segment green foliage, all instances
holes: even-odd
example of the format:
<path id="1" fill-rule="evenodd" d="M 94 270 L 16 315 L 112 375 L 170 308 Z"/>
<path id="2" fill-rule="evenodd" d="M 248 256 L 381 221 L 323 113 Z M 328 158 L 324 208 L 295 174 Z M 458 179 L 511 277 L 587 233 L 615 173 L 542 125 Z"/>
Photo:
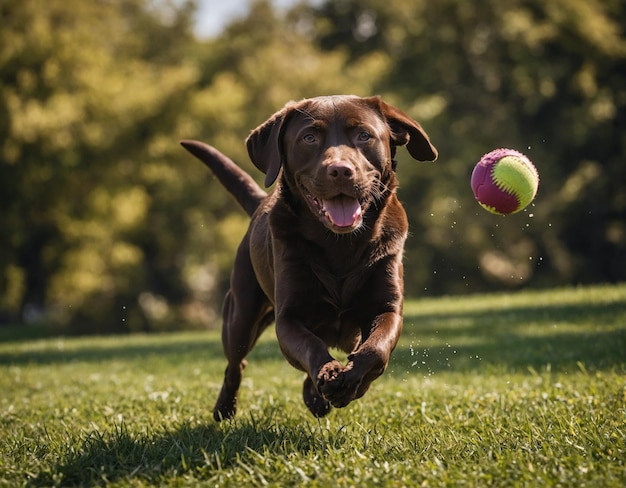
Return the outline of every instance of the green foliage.
<path id="1" fill-rule="evenodd" d="M 0 322 L 51 322 L 66 331 L 132 331 L 214 326 L 238 241 L 245 231 L 247 219 L 208 172 L 179 148 L 177 140 L 196 137 L 217 146 L 262 181 L 248 159 L 243 141 L 248 133 L 289 100 L 331 93 L 380 94 L 422 122 L 441 154 L 438 163 L 417 165 L 399 150 L 400 195 L 408 210 L 412 234 L 406 252 L 407 295 L 455 293 L 582 282 L 612 282 L 626 279 L 626 186 L 624 138 L 626 91 L 622 73 L 626 71 L 625 11 L 621 3 L 608 0 L 511 1 L 506 2 L 335 0 L 276 11 L 267 0 L 254 2 L 248 15 L 234 22 L 216 39 L 199 40 L 192 33 L 194 2 L 131 0 L 112 2 L 8 0 L 0 5 L 0 252 Z M 536 202 L 524 213 L 503 219 L 489 215 L 474 202 L 468 183 L 472 167 L 482 154 L 501 145 L 525 152 L 539 168 L 541 182 Z"/>
<path id="2" fill-rule="evenodd" d="M 363 398 L 319 421 L 312 418 L 300 398 L 302 373 L 287 367 L 271 332 L 263 336 L 253 352 L 242 385 L 239 414 L 235 421 L 215 424 L 210 409 L 219 392 L 223 362 L 218 331 L 108 337 L 9 341 L 0 343 L 0 486 L 61 486 L 347 486 L 583 486 L 622 487 L 626 481 L 626 433 L 623 423 L 626 399 L 626 285 L 408 301 L 404 332 L 388 369 Z"/>
<path id="3" fill-rule="evenodd" d="M 7 292 L 2 308 L 27 319 L 45 318 L 65 325 L 88 319 L 100 330 L 141 329 L 147 321 L 136 295 L 143 293 L 165 295 L 174 300 L 186 295 L 175 258 L 180 245 L 172 235 L 155 239 L 165 229 L 183 236 L 188 232 L 177 211 L 183 213 L 185 186 L 172 162 L 178 112 L 198 74 L 178 57 L 190 40 L 190 11 L 182 9 L 167 28 L 138 0 L 115 4 L 59 1 L 8 2 L 2 5 L 4 22 L 0 71 L 0 105 L 6 124 L 0 128 L 2 145 L 1 185 L 3 222 L 7 238 L 2 241 L 0 281 Z M 174 40 L 156 53 L 148 38 L 162 35 L 167 29 Z"/>
<path id="4" fill-rule="evenodd" d="M 498 287 L 564 282 L 620 280 L 626 271 L 621 256 L 626 249 L 624 220 L 626 196 L 625 181 L 623 131 L 626 87 L 620 74 L 626 67 L 625 10 L 616 2 L 557 1 L 467 2 L 449 0 L 433 3 L 368 0 L 364 1 L 343 0 L 323 3 L 317 14 L 319 44 L 326 49 L 347 48 L 351 60 L 378 51 L 394 59 L 391 68 L 376 88 L 388 94 L 423 123 L 440 151 L 437 173 L 401 166 L 402 196 L 411 211 L 413 233 L 425 237 L 408 245 L 409 293 L 415 293 L 424 288 L 438 293 L 482 289 L 489 280 Z M 473 165 L 483 153 L 500 146 L 516 148 L 527 154 L 538 166 L 542 181 L 536 203 L 525 214 L 498 220 L 477 209 L 467 185 Z M 436 276 L 412 275 L 421 266 L 436 272 Z"/>

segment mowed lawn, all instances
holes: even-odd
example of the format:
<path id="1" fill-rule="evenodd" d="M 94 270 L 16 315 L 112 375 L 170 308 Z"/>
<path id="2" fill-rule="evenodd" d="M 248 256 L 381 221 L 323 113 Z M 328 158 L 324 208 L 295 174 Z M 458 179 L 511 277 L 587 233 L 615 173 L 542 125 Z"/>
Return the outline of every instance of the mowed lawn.
<path id="1" fill-rule="evenodd" d="M 405 330 L 387 371 L 362 399 L 319 420 L 309 415 L 300 398 L 303 375 L 289 366 L 281 356 L 272 331 L 267 332 L 249 358 L 237 419 L 217 425 L 211 415 L 225 366 L 218 331 L 145 336 L 18 339 L 0 328 L 0 486 L 462 486 L 626 486 L 626 285 L 619 285 L 417 300 L 405 303 Z"/>

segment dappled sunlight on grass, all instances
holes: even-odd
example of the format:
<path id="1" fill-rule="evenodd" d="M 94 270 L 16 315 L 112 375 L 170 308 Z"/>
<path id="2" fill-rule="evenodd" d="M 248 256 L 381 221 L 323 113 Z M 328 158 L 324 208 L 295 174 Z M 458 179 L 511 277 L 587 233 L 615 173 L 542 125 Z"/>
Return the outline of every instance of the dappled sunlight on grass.
<path id="1" fill-rule="evenodd" d="M 503 295 L 486 295 L 477 297 L 450 297 L 437 300 L 410 301 L 405 308 L 405 327 L 401 341 L 394 354 L 394 364 L 398 370 L 409 365 L 408 371 L 415 368 L 431 371 L 447 370 L 462 371 L 469 369 L 496 367 L 506 370 L 524 370 L 529 367 L 538 368 L 549 365 L 556 370 L 576 370 L 581 362 L 591 369 L 608 368 L 623 365 L 626 352 L 626 285 L 611 287 L 579 288 L 525 292 Z"/>
<path id="2" fill-rule="evenodd" d="M 232 422 L 214 423 L 210 414 L 221 385 L 224 363 L 218 331 L 102 337 L 36 339 L 0 342 L 0 449 L 9 455 L 0 459 L 0 484 L 41 486 L 102 485 L 130 486 L 308 484 L 319 486 L 414 486 L 416 482 L 434 486 L 498 484 L 623 486 L 626 475 L 626 433 L 623 429 L 626 399 L 626 320 L 626 286 L 606 287 L 408 301 L 405 330 L 386 373 L 372 385 L 365 397 L 321 419 L 312 418 L 301 401 L 302 373 L 289 366 L 281 355 L 272 328 L 265 333 L 250 356 L 241 388 L 238 416 Z"/>

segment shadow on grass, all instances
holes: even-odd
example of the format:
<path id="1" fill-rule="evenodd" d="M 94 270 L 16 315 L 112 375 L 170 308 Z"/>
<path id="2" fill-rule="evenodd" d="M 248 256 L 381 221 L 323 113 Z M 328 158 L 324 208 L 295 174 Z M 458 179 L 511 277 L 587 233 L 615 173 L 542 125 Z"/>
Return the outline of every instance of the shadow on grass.
<path id="1" fill-rule="evenodd" d="M 405 328 L 400 342 L 393 354 L 389 369 L 389 373 L 403 375 L 409 372 L 424 372 L 477 370 L 489 365 L 503 366 L 507 369 L 518 370 L 537 369 L 550 364 L 553 370 L 576 368 L 579 362 L 589 369 L 605 369 L 625 364 L 626 356 L 626 301 L 608 304 L 576 304 L 469 311 L 450 313 L 418 314 L 405 314 Z M 121 340 L 100 345 L 74 345 L 70 348 L 51 346 L 41 350 L 6 352 L 0 355 L 0 365 L 38 364 L 42 365 L 78 362 L 103 362 L 118 360 L 147 359 L 154 357 L 176 364 L 189 359 L 224 358 L 221 343 L 215 340 L 215 335 L 192 334 L 187 338 L 178 336 L 169 343 L 166 335 L 156 338 L 148 336 L 143 340 L 129 339 L 128 344 Z M 271 329 L 263 334 L 270 340 L 261 340 L 250 354 L 250 365 L 267 361 L 284 361 Z"/>
<path id="2" fill-rule="evenodd" d="M 151 356 L 158 356 L 162 358 L 171 357 L 172 362 L 176 361 L 181 355 L 221 354 L 221 345 L 213 341 L 200 341 L 196 339 L 187 341 L 177 341 L 171 344 L 163 342 L 155 343 L 148 339 L 145 343 L 134 342 L 130 344 L 119 343 L 115 345 L 97 347 L 85 346 L 69 349 L 62 346 L 40 350 L 32 350 L 3 353 L 0 357 L 0 364 L 10 364 L 14 365 L 29 364 L 45 365 L 50 364 L 59 364 L 77 362 L 105 362 L 115 360 L 129 360 L 137 358 L 147 358 Z"/>
<path id="3" fill-rule="evenodd" d="M 297 425 L 293 422 L 280 421 L 266 413 L 259 420 L 252 416 L 220 425 L 212 422 L 206 425 L 192 426 L 185 423 L 176 430 L 153 433 L 130 433 L 124 424 L 116 426 L 113 432 L 88 434 L 79 443 L 78 448 L 69 449 L 58 465 L 51 467 L 30 482 L 28 486 L 103 486 L 132 479 L 139 479 L 156 487 L 167 478 L 182 476 L 188 473 L 195 478 L 205 480 L 217 477 L 222 470 L 230 470 L 235 464 L 245 469 L 258 463 L 259 457 L 265 458 L 267 453 L 322 452 L 329 448 L 337 448 L 346 442 L 345 435 L 341 430 L 332 433 L 318 429 L 313 424 Z"/>
<path id="4" fill-rule="evenodd" d="M 155 341 L 153 336 L 146 336 L 145 341 L 138 341 L 133 337 L 125 344 L 121 338 L 114 343 L 97 346 L 86 345 L 66 347 L 62 345 L 24 351 L 4 352 L 0 354 L 0 365 L 17 365 L 32 364 L 36 365 L 59 364 L 78 362 L 94 363 L 123 360 L 146 359 L 153 357 L 176 364 L 185 359 L 224 358 L 221 342 L 214 340 L 214 336 L 203 337 L 197 334 L 193 334 L 187 339 L 178 339 L 171 342 L 164 340 Z M 276 360 L 282 357 L 277 344 L 273 341 L 262 341 L 257 344 L 252 353 L 255 361 Z M 272 334 L 272 331 L 266 331 L 265 334 Z"/>
<path id="5" fill-rule="evenodd" d="M 439 372 L 464 372 L 484 370 L 490 367 L 503 367 L 508 371 L 526 371 L 530 369 L 539 370 L 549 366 L 552 371 L 567 372 L 577 370 L 583 367 L 588 370 L 606 370 L 617 367 L 623 367 L 626 363 L 626 330 L 617 330 L 590 334 L 580 334 L 568 333 L 537 337 L 511 336 L 504 338 L 493 338 L 489 341 L 482 341 L 469 345 L 455 345 L 454 342 L 444 346 L 414 347 L 399 346 L 394 352 L 388 370 L 389 374 L 401 376 L 414 373 L 428 375 Z"/>
<path id="6" fill-rule="evenodd" d="M 516 307 L 494 311 L 484 310 L 468 312 L 406 315 L 402 341 L 393 353 L 390 371 L 394 374 L 404 375 L 417 370 L 426 374 L 444 371 L 469 371 L 483 369 L 488 365 L 501 366 L 512 371 L 533 369 L 537 370 L 549 365 L 553 371 L 578 369 L 582 364 L 586 369 L 595 370 L 623 367 L 626 363 L 626 302 L 618 302 L 609 304 L 575 304 L 534 307 Z"/>

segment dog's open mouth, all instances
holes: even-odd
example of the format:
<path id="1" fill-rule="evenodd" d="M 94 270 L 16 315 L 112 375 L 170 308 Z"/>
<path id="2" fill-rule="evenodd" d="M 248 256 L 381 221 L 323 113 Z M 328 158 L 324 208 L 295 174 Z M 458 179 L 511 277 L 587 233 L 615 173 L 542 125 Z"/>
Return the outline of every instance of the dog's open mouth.
<path id="1" fill-rule="evenodd" d="M 312 211 L 317 214 L 324 225 L 337 233 L 344 233 L 351 232 L 360 226 L 363 220 L 363 209 L 360 201 L 353 197 L 343 194 L 327 199 L 321 199 L 316 197 L 305 191 L 304 193 L 307 201 Z"/>

